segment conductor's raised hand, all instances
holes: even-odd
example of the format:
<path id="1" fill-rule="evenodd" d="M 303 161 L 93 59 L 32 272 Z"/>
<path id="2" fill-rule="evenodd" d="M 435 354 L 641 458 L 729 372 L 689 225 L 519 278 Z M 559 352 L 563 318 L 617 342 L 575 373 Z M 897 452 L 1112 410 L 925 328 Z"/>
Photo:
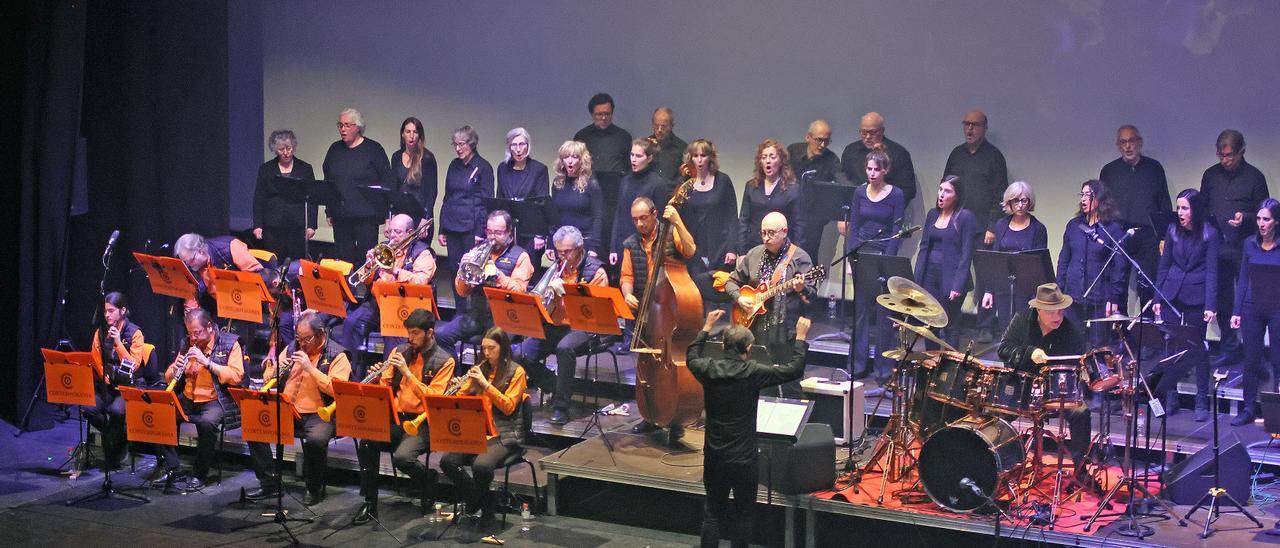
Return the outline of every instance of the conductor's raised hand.
<path id="1" fill-rule="evenodd" d="M 704 322 L 703 331 L 710 331 L 713 326 L 724 316 L 724 311 L 721 309 L 714 309 L 707 314 Z"/>
<path id="2" fill-rule="evenodd" d="M 808 317 L 802 316 L 797 319 L 796 326 L 796 337 L 797 341 L 802 341 L 807 340 L 807 336 L 811 326 L 811 321 Z"/>

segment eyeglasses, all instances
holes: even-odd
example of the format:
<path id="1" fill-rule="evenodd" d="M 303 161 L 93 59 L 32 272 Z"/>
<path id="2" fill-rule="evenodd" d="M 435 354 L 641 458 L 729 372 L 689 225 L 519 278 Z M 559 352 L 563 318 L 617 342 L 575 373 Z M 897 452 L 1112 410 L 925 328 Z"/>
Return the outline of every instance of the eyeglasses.
<path id="1" fill-rule="evenodd" d="M 1024 197 L 1011 199 L 1007 202 L 1011 205 L 1029 205 L 1031 200 L 1029 198 Z"/>
<path id="2" fill-rule="evenodd" d="M 962 127 L 966 129 L 980 127 L 985 127 L 987 123 L 983 122 L 978 122 L 962 121 Z"/>
<path id="3" fill-rule="evenodd" d="M 470 143 L 464 142 L 453 142 L 452 145 L 454 149 L 457 149 L 469 146 Z"/>
<path id="4" fill-rule="evenodd" d="M 1119 146 L 1142 144 L 1142 138 L 1132 138 L 1130 139 L 1121 139 L 1117 141 Z"/>
<path id="5" fill-rule="evenodd" d="M 829 135 L 828 137 L 823 137 L 811 136 L 812 140 L 819 143 L 829 143 L 831 139 L 830 139 Z"/>
<path id="6" fill-rule="evenodd" d="M 315 335 L 305 336 L 298 335 L 295 340 L 299 346 L 310 346 L 317 341 L 319 337 Z"/>
<path id="7" fill-rule="evenodd" d="M 879 134 L 883 133 L 883 128 L 877 128 L 879 129 L 865 130 L 867 129 L 860 130 L 860 135 L 865 137 Z"/>
<path id="8" fill-rule="evenodd" d="M 342 129 L 351 129 L 359 127 L 354 123 L 348 123 L 338 122 L 336 125 L 337 128 Z"/>
<path id="9" fill-rule="evenodd" d="M 509 232 L 505 229 L 499 230 L 495 230 L 487 229 L 484 231 L 487 236 L 504 236 Z"/>
<path id="10" fill-rule="evenodd" d="M 785 233 L 787 229 L 763 229 L 759 232 L 762 238 L 771 238 L 778 235 Z"/>
<path id="11" fill-rule="evenodd" d="M 1220 159 L 1223 159 L 1240 156 L 1241 152 L 1239 151 L 1235 151 L 1231 152 L 1219 152 L 1215 155 Z"/>

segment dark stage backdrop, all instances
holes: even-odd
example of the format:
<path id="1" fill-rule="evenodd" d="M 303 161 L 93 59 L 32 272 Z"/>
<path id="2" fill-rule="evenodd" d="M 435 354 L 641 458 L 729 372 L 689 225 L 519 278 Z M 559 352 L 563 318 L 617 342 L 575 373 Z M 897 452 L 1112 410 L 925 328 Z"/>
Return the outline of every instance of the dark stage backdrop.
<path id="1" fill-rule="evenodd" d="M 1048 2 L 828 0 L 722 2 L 661 0 L 639 3 L 580 0 L 459 2 L 378 2 L 355 9 L 346 3 L 270 0 L 263 5 L 265 133 L 287 126 L 299 135 L 298 157 L 318 163 L 335 136 L 336 115 L 345 105 L 362 109 L 370 136 L 394 151 L 401 120 L 413 114 L 425 122 L 427 145 L 447 164 L 451 129 L 468 124 L 478 129 L 482 156 L 500 162 L 506 131 L 519 125 L 531 130 L 533 157 L 550 163 L 559 144 L 589 122 L 585 101 L 596 91 L 608 91 L 617 99 L 616 122 L 638 137 L 650 135 L 650 113 L 661 104 L 675 109 L 677 136 L 710 138 L 719 146 L 723 169 L 740 188 L 750 176 L 752 154 L 763 137 L 799 142 L 809 122 L 820 117 L 831 122 L 836 153 L 857 137 L 859 115 L 875 109 L 887 118 L 887 136 L 905 145 L 913 156 L 924 199 L 913 204 L 918 221 L 923 203 L 932 203 L 948 152 L 963 140 L 960 122 L 965 110 L 984 109 L 990 117 L 989 139 L 1004 151 L 1013 178 L 1030 181 L 1040 196 L 1038 214 L 1052 231 L 1052 248 L 1060 246 L 1059 231 L 1074 210 L 1079 184 L 1119 155 L 1114 145 L 1117 126 L 1132 122 L 1143 130 L 1147 154 L 1165 163 L 1172 192 L 1198 185 L 1201 172 L 1215 161 L 1214 139 L 1223 128 L 1236 127 L 1247 135 L 1249 159 L 1271 177 L 1273 189 L 1280 189 L 1280 71 L 1274 70 L 1280 23 L 1280 3 L 1220 0 L 1106 2 L 1074 0 Z"/>
<path id="2" fill-rule="evenodd" d="M 159 3 L 136 1 L 98 2 L 44 2 L 24 20 L 27 43 L 23 98 L 23 151 L 21 242 L 25 246 L 18 265 L 20 299 L 16 345 L 7 354 L 18 366 L 4 368 L 3 415 L 19 417 L 41 374 L 38 349 L 66 336 L 85 349 L 103 270 L 100 258 L 109 233 L 116 228 L 122 233 L 106 290 L 127 290 L 134 318 L 149 338 L 164 347 L 163 316 L 167 303 L 150 296 L 140 272 L 132 272 L 129 251 L 143 249 L 149 239 L 153 249 L 187 231 L 218 234 L 228 230 L 229 192 L 228 19 L 226 5 L 216 2 Z M 85 137 L 89 211 L 83 215 L 67 217 L 76 137 Z M 63 294 L 59 283 L 65 249 L 66 307 L 57 306 Z M 37 413 L 35 426 L 45 419 Z"/>

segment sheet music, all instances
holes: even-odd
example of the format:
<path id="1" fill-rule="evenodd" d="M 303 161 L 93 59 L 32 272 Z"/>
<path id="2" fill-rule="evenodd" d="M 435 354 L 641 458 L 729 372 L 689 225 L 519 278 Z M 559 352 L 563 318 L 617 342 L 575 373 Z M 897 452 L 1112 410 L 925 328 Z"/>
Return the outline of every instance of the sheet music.
<path id="1" fill-rule="evenodd" d="M 761 398 L 758 403 L 757 414 L 757 433 L 763 435 L 778 436 L 794 438 L 806 420 L 812 403 L 806 400 L 794 401 L 782 401 L 772 398 Z"/>

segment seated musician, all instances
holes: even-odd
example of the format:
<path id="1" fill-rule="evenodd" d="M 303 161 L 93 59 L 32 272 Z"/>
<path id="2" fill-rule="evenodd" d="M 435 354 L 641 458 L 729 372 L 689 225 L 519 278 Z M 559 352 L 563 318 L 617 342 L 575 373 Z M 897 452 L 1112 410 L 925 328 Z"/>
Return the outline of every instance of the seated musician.
<path id="1" fill-rule="evenodd" d="M 399 414 L 401 424 L 391 424 L 391 443 L 362 439 L 357 447 L 361 473 L 361 492 L 365 500 L 352 522 L 356 524 L 366 523 L 378 517 L 378 492 L 380 457 L 382 450 L 391 451 L 393 465 L 408 476 L 421 491 L 421 510 L 425 513 L 434 501 L 436 475 L 419 458 L 429 454 L 429 434 L 426 422 L 422 421 L 416 435 L 409 435 L 403 425 L 418 418 L 426 412 L 424 396 L 443 394 L 454 375 L 454 359 L 436 343 L 434 315 L 423 309 L 416 309 L 403 321 L 409 335 L 406 343 L 395 348 L 378 377 L 378 384 L 391 387 L 394 397 L 394 407 Z"/>
<path id="2" fill-rule="evenodd" d="M 249 272 L 262 272 L 265 268 L 249 251 L 247 244 L 230 235 L 207 238 L 195 233 L 187 233 L 178 238 L 174 245 L 174 256 L 182 261 L 193 273 L 197 283 L 197 297 L 184 301 L 184 311 L 200 307 L 213 310 L 215 306 L 213 299 L 216 295 L 212 283 L 213 277 L 208 267 Z"/>
<path id="3" fill-rule="evenodd" d="M 436 262 L 428 241 L 420 240 L 410 245 L 405 253 L 396 256 L 390 270 L 377 269 L 369 283 L 370 287 L 374 281 L 404 282 L 423 285 L 431 284 L 436 270 Z M 352 369 L 361 377 L 364 371 L 362 356 L 357 350 L 363 346 L 366 337 L 379 323 L 379 313 L 377 301 L 371 294 L 367 299 L 352 308 L 343 323 L 341 342 L 343 346 L 353 352 Z M 390 247 L 414 229 L 412 217 L 405 214 L 397 214 L 386 223 L 383 234 Z M 372 263 L 374 253 L 370 249 L 365 256 Z M 393 341 L 387 341 L 386 348 L 394 347 Z"/>
<path id="4" fill-rule="evenodd" d="M 495 327 L 485 332 L 481 342 L 482 359 L 467 371 L 457 392 L 461 396 L 482 396 L 491 403 L 493 424 L 498 434 L 490 438 L 485 452 L 479 455 L 466 453 L 447 453 L 441 458 L 440 467 L 459 490 L 469 515 L 479 514 L 485 521 L 493 515 L 494 499 L 490 487 L 496 467 L 510 455 L 519 451 L 525 436 L 523 403 L 527 381 L 525 370 L 512 359 L 510 338 L 502 329 Z M 471 477 L 463 468 L 469 464 L 471 468 Z"/>
<path id="5" fill-rule="evenodd" d="M 108 327 L 105 339 L 108 345 L 105 364 L 102 360 L 101 345 L 103 339 L 100 331 L 95 331 L 91 348 L 95 369 L 95 406 L 84 410 L 85 419 L 101 432 L 104 455 L 104 468 L 117 469 L 127 447 L 125 420 L 125 403 L 119 394 L 118 386 L 134 386 L 140 384 L 144 377 L 144 337 L 140 327 L 128 320 L 128 307 L 125 295 L 119 292 L 109 292 L 104 299 L 103 316 Z M 120 369 L 122 360 L 127 360 L 133 364 L 133 369 L 130 373 Z"/>
<path id="6" fill-rule="evenodd" d="M 436 331 L 436 342 L 447 351 L 453 352 L 457 342 L 485 332 L 493 323 L 488 303 L 481 286 L 496 287 L 512 291 L 524 292 L 535 271 L 529 255 L 523 248 L 513 243 L 512 216 L 504 210 L 496 210 L 489 214 L 486 221 L 485 234 L 487 241 L 469 251 L 462 259 L 454 283 L 459 305 L 455 317 L 441 325 Z M 468 277 L 465 273 L 469 264 L 477 272 L 483 272 L 475 278 Z M 491 241 L 487 257 L 478 256 Z"/>
<path id="7" fill-rule="evenodd" d="M 763 243 L 754 247 L 741 257 L 725 285 L 725 290 L 741 309 L 745 310 L 754 304 L 753 298 L 742 294 L 742 287 L 757 287 L 764 281 L 771 287 L 781 283 L 789 284 L 788 290 L 778 295 L 766 304 L 767 311 L 755 319 L 750 328 L 757 344 L 762 344 L 771 350 L 780 346 L 789 346 L 796 338 L 794 327 L 808 298 L 816 294 L 816 289 L 796 276 L 813 268 L 813 263 L 808 253 L 789 238 L 787 219 L 781 212 L 771 212 L 762 219 L 760 232 Z M 802 392 L 797 379 L 781 386 L 785 397 L 802 397 Z"/>
<path id="8" fill-rule="evenodd" d="M 1081 328 L 1072 320 L 1066 317 L 1065 310 L 1073 304 L 1072 297 L 1063 293 L 1055 283 L 1047 283 L 1039 286 L 1028 308 L 1016 314 L 1009 325 L 999 346 L 998 353 L 1001 360 L 1009 367 L 1039 376 L 1041 367 L 1048 363 L 1050 355 L 1082 355 L 1085 350 Z M 1091 412 L 1085 404 L 1076 409 L 1068 411 L 1066 419 L 1071 437 L 1066 444 L 1078 472 L 1091 437 Z"/>
<path id="9" fill-rule="evenodd" d="M 572 401 L 572 385 L 576 368 L 576 358 L 587 351 L 590 336 L 588 332 L 570 329 L 567 325 L 554 325 L 546 327 L 546 339 L 527 339 L 518 346 L 516 359 L 528 370 L 534 367 L 541 371 L 547 371 L 545 365 L 536 366 L 554 351 L 557 361 L 557 368 L 551 424 L 562 425 L 569 420 L 569 407 Z M 553 244 L 557 260 L 545 276 L 552 277 L 559 271 L 559 277 L 549 280 L 546 290 L 554 293 L 555 312 L 561 311 L 565 283 L 576 283 L 603 286 L 608 285 L 607 274 L 601 261 L 585 253 L 583 235 L 575 226 L 563 226 L 553 234 Z"/>
<path id="10" fill-rule="evenodd" d="M 302 440 L 303 470 L 307 493 L 302 503 L 309 506 L 324 500 L 328 445 L 335 433 L 334 423 L 322 420 L 316 412 L 333 401 L 332 379 L 349 380 L 351 369 L 348 351 L 329 337 L 329 330 L 321 314 L 313 310 L 306 310 L 298 316 L 296 340 L 282 352 L 277 362 L 266 366 L 264 370 L 264 381 L 275 379 L 279 368 L 279 380 L 274 387 L 284 386 L 283 390 L 301 417 L 293 422 L 295 433 Z M 252 500 L 275 496 L 280 486 L 276 481 L 271 444 L 258 442 L 247 442 L 254 470 L 260 486 L 245 495 Z"/>
<path id="11" fill-rule="evenodd" d="M 212 463 L 216 447 L 219 428 L 227 410 L 235 406 L 225 386 L 240 386 L 244 374 L 243 351 L 236 335 L 217 329 L 209 312 L 201 307 L 186 311 L 184 318 L 189 347 L 177 356 L 166 370 L 165 378 L 178 393 L 177 398 L 189 421 L 196 426 L 198 434 L 196 458 L 186 483 L 189 490 L 200 489 Z M 179 461 L 176 446 L 161 446 L 160 452 L 166 472 L 158 481 L 163 481 L 167 488 L 178 476 Z M 174 385 L 173 380 L 180 371 L 181 379 Z"/>
<path id="12" fill-rule="evenodd" d="M 658 217 L 655 203 L 648 197 L 640 196 L 633 200 L 630 213 L 636 232 L 623 241 L 623 253 L 620 272 L 620 289 L 628 306 L 637 310 L 653 269 L 648 258 L 654 251 L 658 232 Z M 670 241 L 665 243 L 667 256 L 683 261 L 696 254 L 696 245 L 677 208 L 667 204 L 661 217 L 670 223 L 675 230 L 671 231 Z M 633 433 L 644 433 L 656 430 L 658 426 L 644 420 L 632 427 Z M 673 425 L 670 432 L 672 441 L 683 436 L 683 425 Z"/>

